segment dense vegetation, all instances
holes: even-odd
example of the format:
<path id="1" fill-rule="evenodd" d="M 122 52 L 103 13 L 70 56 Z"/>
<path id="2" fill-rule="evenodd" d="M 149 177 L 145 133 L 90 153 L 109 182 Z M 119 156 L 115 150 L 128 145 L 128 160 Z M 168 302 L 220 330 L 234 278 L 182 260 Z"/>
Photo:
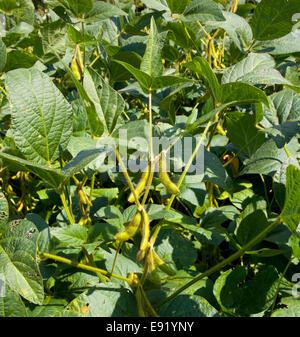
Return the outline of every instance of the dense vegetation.
<path id="1" fill-rule="evenodd" d="M 300 24 L 300 0 L 119 0 L 109 1 L 75 0 L 0 0 L 0 90 L 0 316 L 59 316 L 136 317 L 299 316 L 300 244 L 300 148 L 298 139 L 300 127 Z"/>

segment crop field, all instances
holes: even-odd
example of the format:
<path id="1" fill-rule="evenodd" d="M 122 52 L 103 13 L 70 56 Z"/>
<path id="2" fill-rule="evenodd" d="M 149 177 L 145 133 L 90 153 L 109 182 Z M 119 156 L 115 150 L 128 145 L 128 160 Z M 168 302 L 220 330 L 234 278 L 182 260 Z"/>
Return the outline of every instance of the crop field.
<path id="1" fill-rule="evenodd" d="M 0 317 L 276 317 L 300 317 L 300 0 L 0 0 Z"/>

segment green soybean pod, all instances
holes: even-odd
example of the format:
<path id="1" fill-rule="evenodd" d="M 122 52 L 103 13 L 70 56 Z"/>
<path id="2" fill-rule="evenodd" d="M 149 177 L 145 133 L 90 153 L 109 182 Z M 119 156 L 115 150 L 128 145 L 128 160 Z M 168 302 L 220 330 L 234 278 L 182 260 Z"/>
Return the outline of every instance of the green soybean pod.
<path id="1" fill-rule="evenodd" d="M 167 172 L 166 158 L 164 152 L 162 152 L 160 156 L 159 163 L 159 177 L 161 182 L 165 187 L 170 194 L 176 194 L 180 193 L 180 191 L 176 184 L 172 182 Z"/>
<path id="2" fill-rule="evenodd" d="M 153 249 L 153 256 L 155 264 L 157 265 L 159 269 L 168 275 L 172 276 L 176 275 L 176 271 L 174 270 L 163 261 L 157 254 Z"/>
<path id="3" fill-rule="evenodd" d="M 116 234 L 114 238 L 117 240 L 122 241 L 126 241 L 134 237 L 138 230 L 140 226 L 142 219 L 141 213 L 139 212 L 137 212 L 128 225 L 124 230 Z"/>
<path id="4" fill-rule="evenodd" d="M 146 211 L 143 208 L 142 213 L 142 239 L 140 245 L 140 251 L 145 251 L 148 245 L 149 238 L 150 232 L 150 222 L 149 217 Z"/>
<path id="5" fill-rule="evenodd" d="M 141 177 L 135 189 L 137 196 L 142 192 L 145 187 L 149 177 L 150 171 L 150 164 L 148 164 L 144 172 L 143 172 Z M 135 200 L 133 193 L 131 192 L 127 200 L 129 201 L 127 202 L 133 203 Z"/>

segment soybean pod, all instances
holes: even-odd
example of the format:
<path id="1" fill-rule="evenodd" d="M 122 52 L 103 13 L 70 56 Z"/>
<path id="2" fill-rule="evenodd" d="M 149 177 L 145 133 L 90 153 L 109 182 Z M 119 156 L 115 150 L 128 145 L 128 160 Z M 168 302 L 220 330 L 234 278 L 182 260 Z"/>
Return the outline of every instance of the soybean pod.
<path id="1" fill-rule="evenodd" d="M 161 182 L 165 187 L 170 194 L 176 194 L 180 193 L 180 191 L 177 185 L 171 181 L 171 180 L 167 172 L 166 158 L 164 152 L 162 152 L 160 156 L 159 163 L 159 177 Z"/>
<path id="2" fill-rule="evenodd" d="M 176 275 L 176 271 L 174 270 L 163 261 L 157 254 L 153 249 L 152 255 L 153 254 L 154 263 L 158 266 L 159 269 L 168 275 L 172 276 Z"/>
<path id="3" fill-rule="evenodd" d="M 141 213 L 139 212 L 137 212 L 126 228 L 122 231 L 118 233 L 115 235 L 115 239 L 120 241 L 123 242 L 128 240 L 134 237 L 138 230 L 140 226 L 142 219 Z"/>
<path id="4" fill-rule="evenodd" d="M 150 164 L 148 164 L 139 181 L 135 189 L 137 196 L 142 192 L 145 187 L 149 177 L 150 171 Z M 135 200 L 133 193 L 131 192 L 128 198 L 128 202 L 133 203 Z"/>
<path id="5" fill-rule="evenodd" d="M 149 217 L 146 211 L 143 208 L 142 213 L 142 239 L 140 245 L 140 251 L 145 251 L 148 245 L 149 238 L 150 232 L 150 222 Z"/>

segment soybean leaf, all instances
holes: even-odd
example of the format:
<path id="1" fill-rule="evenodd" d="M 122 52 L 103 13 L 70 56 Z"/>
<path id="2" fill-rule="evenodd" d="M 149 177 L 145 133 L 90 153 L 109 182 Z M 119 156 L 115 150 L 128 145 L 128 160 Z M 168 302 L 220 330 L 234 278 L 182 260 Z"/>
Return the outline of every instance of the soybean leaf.
<path id="1" fill-rule="evenodd" d="M 0 72 L 2 72 L 5 66 L 6 60 L 6 47 L 3 41 L 2 40 L 1 38 L 0 41 Z"/>
<path id="2" fill-rule="evenodd" d="M 86 111 L 88 121 L 91 132 L 93 136 L 95 136 L 99 137 L 103 134 L 104 130 L 104 127 L 97 113 L 94 103 L 92 102 L 83 86 L 76 77 L 69 67 L 60 59 L 60 61 L 63 65 L 72 79 L 74 83 L 83 102 L 84 107 Z M 85 69 L 85 72 L 87 72 L 87 69 Z"/>
<path id="3" fill-rule="evenodd" d="M 262 145 L 250 158 L 244 161 L 244 167 L 240 174 L 240 175 L 247 174 L 264 174 L 268 175 L 273 176 L 282 164 L 288 157 L 287 153 L 283 146 L 279 147 L 275 139 L 271 138 L 266 141 Z M 295 139 L 292 139 L 286 146 L 288 151 L 290 150 L 292 151 L 294 146 L 297 145 Z"/>
<path id="4" fill-rule="evenodd" d="M 281 218 L 283 222 L 287 225 L 291 232 L 295 232 L 299 231 L 300 217 L 300 169 L 293 165 L 288 165 L 286 172 L 286 192 L 285 201 L 283 209 L 281 213 Z"/>
<path id="5" fill-rule="evenodd" d="M 14 132 L 14 139 L 16 144 L 28 159 L 37 163 L 50 165 L 67 146 L 72 132 L 71 107 L 61 93 L 47 75 L 33 68 L 28 70 L 22 69 L 13 70 L 7 74 L 6 82 L 8 98 L 12 106 L 12 125 Z"/>
<path id="6" fill-rule="evenodd" d="M 88 317 L 137 317 L 138 313 L 137 314 L 136 302 L 135 298 L 132 292 L 128 289 L 122 286 L 115 283 L 107 283 L 96 286 L 90 288 L 83 293 L 74 300 L 73 300 L 71 304 L 76 307 L 80 308 L 88 305 L 89 310 Z M 105 303 L 105 305 L 99 305 L 99 303 Z"/>
<path id="7" fill-rule="evenodd" d="M 9 154 L 1 151 L 0 156 L 4 162 L 4 166 L 10 166 L 13 170 L 18 171 L 22 171 L 26 172 L 27 171 L 31 172 L 39 177 L 44 181 L 54 188 L 58 188 L 60 184 L 64 181 L 65 177 L 62 173 L 52 168 L 34 163 Z"/>
<path id="8" fill-rule="evenodd" d="M 182 14 L 185 9 L 187 6 L 191 1 L 192 0 L 180 0 L 182 1 L 174 0 L 166 0 L 169 8 L 172 14 Z"/>
<path id="9" fill-rule="evenodd" d="M 37 48 L 36 52 L 38 56 L 42 58 L 45 63 L 52 63 L 57 61 L 61 56 L 62 58 L 66 51 L 66 24 L 62 20 L 58 20 L 47 24 L 42 28 L 40 29 L 41 41 L 42 52 Z"/>
<path id="10" fill-rule="evenodd" d="M 246 82 L 252 84 L 266 84 L 270 85 L 279 84 L 292 84 L 282 76 L 279 71 L 275 69 L 275 61 L 270 55 L 266 54 L 260 54 L 250 53 L 248 56 L 238 63 L 231 67 L 227 69 L 225 73 L 222 78 L 222 83 L 237 82 Z"/>
<path id="11" fill-rule="evenodd" d="M 90 23 L 99 22 L 99 21 L 107 19 L 111 17 L 118 16 L 127 16 L 127 13 L 122 10 L 116 6 L 113 5 L 109 3 L 104 2 L 100 1 L 102 2 L 94 2 L 93 5 L 92 9 L 86 14 L 84 18 L 85 22 Z"/>
<path id="12" fill-rule="evenodd" d="M 204 298 L 195 294 L 194 295 L 182 293 L 174 299 L 167 303 L 162 306 L 158 312 L 161 317 L 219 317 L 219 312 Z"/>
<path id="13" fill-rule="evenodd" d="M 214 29 L 218 28 L 223 29 L 226 31 L 240 51 L 246 52 L 250 45 L 252 41 L 253 36 L 251 28 L 247 21 L 242 17 L 236 14 L 227 11 L 223 11 L 222 13 L 226 21 L 208 21 L 206 24 L 207 29 Z"/>
<path id="14" fill-rule="evenodd" d="M 120 116 L 125 107 L 125 103 L 121 95 L 102 79 L 100 75 L 91 68 L 86 70 L 84 79 L 83 86 L 92 102 L 94 103 L 97 113 L 100 119 L 104 126 L 104 135 L 111 134 L 116 126 L 118 122 Z"/>
<path id="15" fill-rule="evenodd" d="M 268 53 L 272 55 L 282 55 L 296 53 L 300 52 L 300 30 L 298 29 L 282 37 L 277 39 L 259 42 L 255 43 L 252 49 L 256 52 Z"/>
<path id="16" fill-rule="evenodd" d="M 200 57 L 195 57 L 192 62 L 186 63 L 184 66 L 188 68 L 197 73 L 199 77 L 203 77 L 208 84 L 210 90 L 214 98 L 217 102 L 219 102 L 220 96 L 220 85 L 216 76 L 214 73 L 206 60 Z"/>
<path id="17" fill-rule="evenodd" d="M 221 306 L 222 310 L 235 316 L 249 316 L 249 315 L 262 312 L 271 306 L 277 289 L 279 275 L 276 270 L 272 265 L 268 265 L 251 279 L 246 281 L 247 272 L 245 267 L 239 266 L 232 270 L 227 270 L 226 272 L 222 273 L 216 281 L 214 287 L 214 293 L 220 306 Z M 253 292 L 260 295 L 251 298 L 249 302 L 249 298 Z"/>
<path id="18" fill-rule="evenodd" d="M 195 0 L 187 6 L 187 7 L 183 13 L 182 20 L 186 22 L 193 22 L 198 20 L 205 23 L 207 21 L 211 20 L 220 21 L 225 20 L 221 10 L 215 2 L 211 0 Z"/>
<path id="19" fill-rule="evenodd" d="M 224 104 L 229 103 L 233 105 L 243 104 L 258 103 L 264 103 L 268 108 L 269 104 L 266 94 L 261 90 L 257 88 L 246 83 L 240 82 L 236 82 L 232 83 L 221 84 L 220 91 L 221 103 Z"/>
<path id="20" fill-rule="evenodd" d="M 300 5 L 299 1 L 295 0 L 262 0 L 258 5 L 255 10 L 252 18 L 251 25 L 254 37 L 254 39 L 262 41 L 271 40 L 282 37 L 290 32 L 293 26 L 292 20 L 292 16 L 296 13 L 300 13 Z"/>
<path id="21" fill-rule="evenodd" d="M 151 18 L 150 31 L 146 46 L 145 54 L 144 55 L 140 66 L 140 70 L 146 73 L 153 78 L 162 75 L 163 71 L 163 67 L 161 54 L 164 43 L 165 34 L 162 35 L 158 33 L 154 18 Z"/>
<path id="22" fill-rule="evenodd" d="M 284 307 L 276 310 L 271 314 L 271 317 L 299 317 L 300 311 L 300 302 L 298 298 L 290 297 L 286 297 L 288 298 L 282 298 L 280 302 L 280 305 L 284 305 Z"/>
<path id="23" fill-rule="evenodd" d="M 288 157 L 281 165 L 276 172 L 273 178 L 273 187 L 275 195 L 276 200 L 281 208 L 281 210 L 284 206 L 285 197 L 286 191 L 286 171 L 287 167 L 291 164 L 300 168 L 298 162 L 295 158 L 291 157 Z"/>
<path id="24" fill-rule="evenodd" d="M 16 292 L 29 301 L 38 304 L 43 304 L 44 294 L 42 279 L 36 260 L 36 235 L 37 230 L 34 224 L 27 220 L 14 220 L 8 224 L 2 232 L 0 239 L 0 271 L 9 287 Z"/>
<path id="25" fill-rule="evenodd" d="M 67 226 L 60 228 L 55 229 L 55 228 L 51 230 L 51 234 L 57 238 L 62 243 L 68 246 L 75 247 L 77 247 L 83 245 L 87 240 L 87 233 L 88 229 L 85 227 L 78 224 L 72 224 L 74 225 Z"/>
<path id="26" fill-rule="evenodd" d="M 14 291 L 0 278 L 0 287 L 1 291 L 0 302 L 0 317 L 28 317 L 27 313 L 26 308 L 19 294 L 18 294 Z"/>
<path id="27" fill-rule="evenodd" d="M 92 0 L 76 1 L 78 0 L 47 0 L 47 3 L 52 6 L 59 5 L 66 9 L 69 13 L 77 18 L 82 18 L 84 14 L 91 10 L 93 6 L 93 4 Z"/>
<path id="28" fill-rule="evenodd" d="M 235 111 L 237 112 L 230 112 L 226 114 L 226 122 L 225 126 L 227 131 L 227 135 L 231 142 L 241 151 L 246 154 L 250 157 L 264 142 L 265 138 L 265 134 L 256 127 L 255 116 L 249 114 Z"/>

